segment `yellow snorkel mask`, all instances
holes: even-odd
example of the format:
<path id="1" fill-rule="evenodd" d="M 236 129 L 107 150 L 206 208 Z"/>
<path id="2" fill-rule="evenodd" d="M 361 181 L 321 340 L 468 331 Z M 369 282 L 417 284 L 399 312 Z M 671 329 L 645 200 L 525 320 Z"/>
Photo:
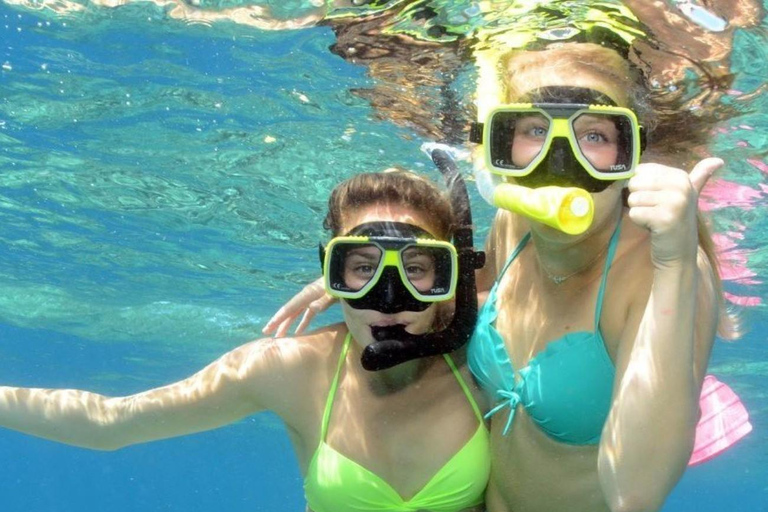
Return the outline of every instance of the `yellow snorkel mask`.
<path id="1" fill-rule="evenodd" d="M 593 202 L 590 194 L 602 191 L 615 181 L 627 179 L 633 175 L 645 143 L 643 131 L 633 110 L 615 106 L 609 97 L 590 89 L 557 86 L 543 88 L 532 93 L 533 98 L 555 99 L 559 101 L 521 103 L 502 105 L 490 110 L 483 123 L 476 123 L 471 126 L 470 141 L 482 144 L 482 160 L 475 163 L 478 188 L 485 199 L 495 206 L 510 210 L 570 234 L 580 234 L 590 226 L 593 218 Z M 508 178 L 514 178 L 514 184 L 508 182 Z"/>
<path id="2" fill-rule="evenodd" d="M 430 234 L 414 225 L 395 222 L 370 222 L 357 227 L 348 235 L 333 238 L 322 252 L 324 281 L 326 292 L 333 297 L 346 300 L 349 305 L 356 309 L 370 309 L 390 314 L 406 311 L 423 311 L 433 303 L 453 299 L 458 279 L 458 257 L 456 249 L 450 242 L 433 239 Z"/>

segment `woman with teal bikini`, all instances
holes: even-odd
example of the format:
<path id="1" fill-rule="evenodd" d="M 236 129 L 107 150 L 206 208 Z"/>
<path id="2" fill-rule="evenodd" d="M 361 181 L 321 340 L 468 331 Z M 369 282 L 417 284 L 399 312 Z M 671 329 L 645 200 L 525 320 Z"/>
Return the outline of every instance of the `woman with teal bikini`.
<path id="1" fill-rule="evenodd" d="M 576 213 L 592 219 L 580 229 L 566 234 L 558 223 L 499 210 L 488 241 L 489 264 L 481 271 L 480 288 L 491 288 L 469 347 L 470 368 L 480 384 L 492 398 L 492 474 L 486 498 L 488 509 L 497 512 L 552 510 L 593 511 L 657 511 L 687 466 L 693 445 L 701 386 L 717 328 L 719 285 L 714 257 L 706 251 L 709 236 L 697 230 L 697 195 L 722 160 L 704 159 L 689 172 L 652 163 L 638 164 L 646 135 L 637 119 L 635 78 L 625 59 L 611 49 L 588 43 L 563 43 L 533 53 L 489 46 L 481 55 L 479 120 L 475 164 L 481 176 L 489 177 L 499 194 L 508 183 L 536 190 L 545 188 L 586 190 L 592 206 Z"/>

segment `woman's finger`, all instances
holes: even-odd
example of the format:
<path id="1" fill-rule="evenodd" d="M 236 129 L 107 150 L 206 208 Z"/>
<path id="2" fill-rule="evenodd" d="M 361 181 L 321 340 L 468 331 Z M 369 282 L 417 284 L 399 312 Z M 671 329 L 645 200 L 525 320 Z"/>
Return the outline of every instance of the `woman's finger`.
<path id="1" fill-rule="evenodd" d="M 306 286 L 294 296 L 272 316 L 265 326 L 262 331 L 265 334 L 269 334 L 276 329 L 278 333 L 282 332 L 283 337 L 288 330 L 282 331 L 282 325 L 287 319 L 289 325 L 314 301 L 324 296 L 325 292 L 322 277 Z"/>
<path id="2" fill-rule="evenodd" d="M 263 334 L 270 334 L 276 330 L 280 323 L 284 320 L 286 307 L 283 306 L 270 318 L 263 328 L 262 331 Z"/>
<path id="3" fill-rule="evenodd" d="M 318 299 L 311 303 L 305 311 L 300 322 L 295 331 L 295 334 L 299 334 L 303 333 L 310 323 L 315 317 L 329 308 L 336 301 L 331 297 L 326 295 L 319 299 Z"/>
<path id="4" fill-rule="evenodd" d="M 705 158 L 696 164 L 689 174 L 690 182 L 699 194 L 711 176 L 720 168 L 724 165 L 724 161 L 719 158 Z"/>
<path id="5" fill-rule="evenodd" d="M 311 309 L 306 309 L 299 323 L 294 332 L 295 335 L 301 335 L 309 325 L 311 321 L 315 316 L 315 312 Z"/>
<path id="6" fill-rule="evenodd" d="M 656 190 L 663 190 L 668 186 L 665 178 L 674 172 L 679 172 L 679 170 L 659 164 L 649 163 L 645 163 L 640 165 L 636 168 L 635 175 L 629 180 L 628 185 L 630 192 L 645 190 L 651 191 Z"/>
<path id="7" fill-rule="evenodd" d="M 627 199 L 627 203 L 631 208 L 656 206 L 659 202 L 659 195 L 657 192 L 644 190 L 636 191 L 630 193 Z"/>
<path id="8" fill-rule="evenodd" d="M 276 331 L 275 329 L 274 337 L 279 338 L 285 337 L 288 333 L 291 325 L 295 319 L 297 315 L 293 315 L 281 321 Z"/>
<path id="9" fill-rule="evenodd" d="M 657 212 L 655 211 L 655 207 L 644 207 L 636 207 L 630 208 L 628 214 L 631 220 L 638 226 L 651 230 L 652 227 L 657 216 Z"/>

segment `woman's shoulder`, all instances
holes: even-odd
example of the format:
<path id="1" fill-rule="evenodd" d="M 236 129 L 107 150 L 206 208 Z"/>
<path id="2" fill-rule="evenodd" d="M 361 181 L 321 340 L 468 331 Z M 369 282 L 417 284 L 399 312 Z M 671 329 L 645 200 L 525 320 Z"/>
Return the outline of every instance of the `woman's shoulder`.
<path id="1" fill-rule="evenodd" d="M 231 351 L 221 359 L 220 363 L 228 375 L 236 375 L 255 395 L 262 395 L 260 400 L 285 418 L 290 416 L 289 411 L 299 411 L 313 404 L 313 398 L 315 391 L 325 386 L 331 368 L 340 352 L 346 332 L 346 327 L 343 323 L 319 329 L 304 335 L 278 338 L 266 337 L 246 343 Z M 290 401 L 299 401 L 295 406 L 288 406 Z"/>
<path id="2" fill-rule="evenodd" d="M 339 354 L 348 331 L 347 325 L 342 322 L 319 328 L 308 333 L 291 338 L 291 343 L 308 355 L 306 357 L 322 361 L 326 360 L 335 354 Z"/>
<path id="3" fill-rule="evenodd" d="M 247 342 L 228 353 L 225 357 L 239 359 L 244 362 L 249 361 L 256 365 L 266 365 L 274 372 L 298 372 L 305 374 L 314 369 L 321 369 L 330 357 L 338 353 L 347 331 L 346 324 L 340 323 L 327 326 L 302 335 L 281 337 L 280 338 L 266 337 Z"/>

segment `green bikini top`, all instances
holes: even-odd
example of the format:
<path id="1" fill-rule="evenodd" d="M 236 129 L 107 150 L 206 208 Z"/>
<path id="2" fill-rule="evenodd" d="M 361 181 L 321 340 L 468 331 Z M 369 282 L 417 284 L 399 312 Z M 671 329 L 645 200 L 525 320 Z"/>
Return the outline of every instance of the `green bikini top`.
<path id="1" fill-rule="evenodd" d="M 349 333 L 344 342 L 337 368 L 327 399 L 322 422 L 320 443 L 310 463 L 304 482 L 305 497 L 310 508 L 315 512 L 401 512 L 427 510 L 438 512 L 454 512 L 482 504 L 490 470 L 490 439 L 479 409 L 450 356 L 444 356 L 479 420 L 479 426 L 471 438 L 429 481 L 412 499 L 405 500 L 384 480 L 364 467 L 340 453 L 326 443 L 326 436 L 334 398 L 337 390 L 341 371 L 351 340 Z"/>

